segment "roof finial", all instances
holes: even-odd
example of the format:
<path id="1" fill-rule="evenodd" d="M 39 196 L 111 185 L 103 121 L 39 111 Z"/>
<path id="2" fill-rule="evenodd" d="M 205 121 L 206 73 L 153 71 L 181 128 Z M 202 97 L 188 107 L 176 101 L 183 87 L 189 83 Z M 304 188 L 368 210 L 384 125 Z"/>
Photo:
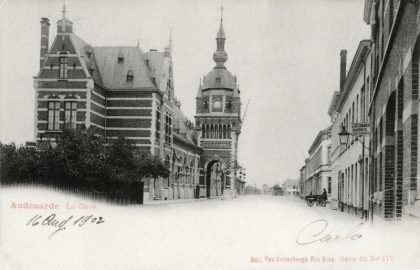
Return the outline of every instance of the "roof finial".
<path id="1" fill-rule="evenodd" d="M 65 29 L 66 15 L 66 10 L 65 1 L 63 1 L 64 3 L 63 2 L 62 17 L 62 30 L 64 33 Z"/>
<path id="2" fill-rule="evenodd" d="M 170 32 L 169 45 L 171 48 L 172 46 L 172 37 L 173 27 L 171 27 L 169 28 Z"/>
<path id="3" fill-rule="evenodd" d="M 221 23 L 223 23 L 223 0 L 222 0 L 221 9 L 220 7 L 221 11 Z"/>

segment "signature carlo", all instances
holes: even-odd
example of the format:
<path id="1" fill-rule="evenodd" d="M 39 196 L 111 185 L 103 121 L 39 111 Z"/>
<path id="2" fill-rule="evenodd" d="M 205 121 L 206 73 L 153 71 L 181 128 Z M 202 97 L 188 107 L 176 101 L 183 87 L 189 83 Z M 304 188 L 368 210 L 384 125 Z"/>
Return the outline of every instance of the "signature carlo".
<path id="1" fill-rule="evenodd" d="M 363 226 L 363 222 L 358 224 L 344 235 L 336 234 L 330 234 L 326 232 L 328 225 L 328 221 L 324 219 L 319 219 L 308 224 L 301 229 L 298 234 L 296 238 L 296 243 L 300 245 L 307 245 L 312 244 L 318 242 L 324 242 L 329 243 L 336 242 L 344 240 L 357 240 L 363 236 L 359 233 L 356 232 Z"/>

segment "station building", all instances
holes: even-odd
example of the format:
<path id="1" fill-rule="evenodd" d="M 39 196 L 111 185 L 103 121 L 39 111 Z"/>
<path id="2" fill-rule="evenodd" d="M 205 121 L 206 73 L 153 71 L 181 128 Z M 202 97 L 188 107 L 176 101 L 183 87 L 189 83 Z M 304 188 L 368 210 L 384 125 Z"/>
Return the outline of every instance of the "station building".
<path id="1" fill-rule="evenodd" d="M 223 47 L 225 40 L 222 22 L 217 38 L 217 50 L 214 56 L 217 66 L 203 79 L 197 98 L 197 110 L 196 121 L 191 121 L 182 113 L 181 103 L 176 97 L 174 87 L 171 37 L 163 51 L 153 50 L 145 52 L 139 46 L 113 47 L 92 46 L 74 33 L 73 24 L 66 16 L 66 10 L 64 5 L 61 19 L 57 21 L 57 32 L 50 45 L 50 22 L 48 18 L 41 18 L 40 70 L 34 78 L 35 102 L 35 139 L 37 144 L 48 143 L 54 144 L 56 137 L 66 125 L 76 128 L 87 128 L 94 127 L 98 134 L 107 138 L 110 142 L 121 136 L 131 140 L 138 149 L 158 155 L 172 172 L 167 179 L 146 179 L 145 184 L 145 199 L 160 199 L 164 200 L 193 198 L 198 184 L 201 197 L 221 196 L 227 188 L 232 196 L 236 196 L 235 179 L 237 160 L 238 139 L 241 124 L 239 90 L 236 84 L 236 78 L 223 66 L 228 57 Z"/>

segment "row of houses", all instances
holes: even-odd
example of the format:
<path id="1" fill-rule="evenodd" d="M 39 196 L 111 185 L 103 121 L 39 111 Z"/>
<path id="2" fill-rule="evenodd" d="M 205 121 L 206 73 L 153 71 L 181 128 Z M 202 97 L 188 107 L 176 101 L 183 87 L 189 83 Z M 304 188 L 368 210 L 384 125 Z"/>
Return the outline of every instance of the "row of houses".
<path id="1" fill-rule="evenodd" d="M 262 193 L 268 195 L 278 196 L 287 195 L 299 195 L 300 193 L 300 180 L 288 179 L 282 183 L 281 186 L 278 184 L 273 185 L 275 186 L 270 187 L 266 184 L 262 184 Z"/>
<path id="2" fill-rule="evenodd" d="M 329 127 L 319 132 L 309 150 L 309 155 L 300 171 L 301 197 L 311 194 L 321 194 L 324 189 L 327 191 L 331 209 L 344 211 L 367 218 L 379 217 L 386 220 L 398 220 L 410 216 L 420 217 L 420 206 L 419 143 L 418 136 L 420 132 L 418 124 L 419 108 L 419 98 L 420 12 L 420 1 L 406 0 L 365 0 L 363 19 L 371 28 L 371 38 L 360 41 L 347 73 L 347 50 L 340 51 L 340 86 L 338 91 L 333 92 L 328 111 L 331 122 Z"/>

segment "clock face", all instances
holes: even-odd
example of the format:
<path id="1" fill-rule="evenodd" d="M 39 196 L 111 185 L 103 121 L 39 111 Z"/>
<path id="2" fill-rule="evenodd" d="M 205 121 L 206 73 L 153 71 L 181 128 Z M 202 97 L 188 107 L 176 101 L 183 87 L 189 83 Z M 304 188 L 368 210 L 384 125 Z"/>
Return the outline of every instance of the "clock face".
<path id="1" fill-rule="evenodd" d="M 213 108 L 216 109 L 221 109 L 222 105 L 221 101 L 219 100 L 215 100 L 213 103 Z"/>

